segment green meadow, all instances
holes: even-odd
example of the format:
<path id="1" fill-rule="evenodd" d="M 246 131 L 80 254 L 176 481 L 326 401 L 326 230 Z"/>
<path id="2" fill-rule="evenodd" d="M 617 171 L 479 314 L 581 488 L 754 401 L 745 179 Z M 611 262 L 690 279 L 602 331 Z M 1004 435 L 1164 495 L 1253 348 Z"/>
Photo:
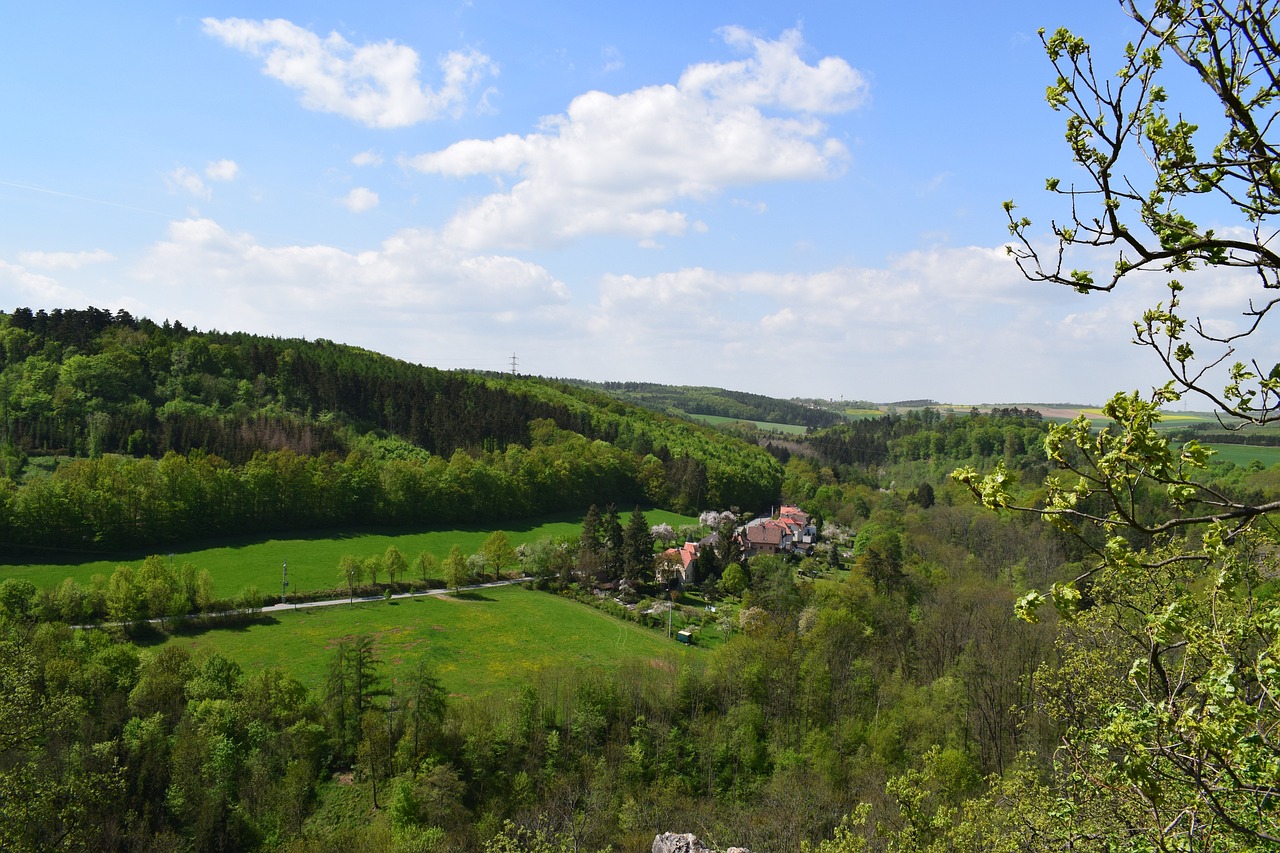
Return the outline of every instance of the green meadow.
<path id="1" fill-rule="evenodd" d="M 743 423 L 754 425 L 759 431 L 787 434 L 803 435 L 807 430 L 804 425 L 783 424 L 722 416 L 699 414 L 691 414 L 690 418 L 715 426 Z"/>
<path id="2" fill-rule="evenodd" d="M 393 681 L 408 674 L 423 656 L 432 664 L 445 687 L 456 696 L 477 696 L 507 692 L 542 671 L 589 668 L 616 671 L 631 662 L 664 667 L 699 659 L 703 652 L 667 639 L 663 633 L 613 618 L 584 604 L 551 594 L 507 586 L 463 592 L 459 595 L 426 595 L 408 599 L 299 609 L 263 615 L 244 624 L 175 634 L 161 642 L 182 645 L 194 653 L 217 652 L 236 662 L 248 673 L 274 665 L 292 673 L 314 691 L 321 691 L 332 648 L 342 640 L 363 632 L 371 636 L 384 673 Z"/>
<path id="3" fill-rule="evenodd" d="M 1229 461 L 1241 467 L 1247 466 L 1255 460 L 1260 462 L 1267 468 L 1280 462 L 1280 447 L 1272 446 L 1260 446 L 1229 444 L 1211 444 L 1210 447 L 1216 451 L 1213 460 Z"/>
<path id="4" fill-rule="evenodd" d="M 392 530 L 318 531 L 208 543 L 193 547 L 160 547 L 148 553 L 171 556 L 175 565 L 190 563 L 212 575 L 217 596 L 230 597 L 252 583 L 264 592 L 279 591 L 285 563 L 288 567 L 289 591 L 296 593 L 335 588 L 346 584 L 338 575 L 338 562 L 346 553 L 362 557 L 383 553 L 393 543 L 411 564 L 421 552 L 430 552 L 442 560 L 456 543 L 465 554 L 473 554 L 494 530 L 505 530 L 513 546 L 551 536 L 577 536 L 581 531 L 582 514 L 575 513 L 539 519 L 512 522 L 506 525 L 482 526 L 437 530 Z M 95 575 L 109 576 L 119 564 L 137 567 L 147 553 L 74 562 L 16 563 L 0 555 L 0 580 L 11 577 L 26 578 L 40 587 L 55 586 L 68 576 L 85 585 Z M 675 527 L 696 522 L 696 518 L 661 510 L 646 511 L 650 524 L 667 523 Z M 630 509 L 619 509 L 624 516 Z"/>

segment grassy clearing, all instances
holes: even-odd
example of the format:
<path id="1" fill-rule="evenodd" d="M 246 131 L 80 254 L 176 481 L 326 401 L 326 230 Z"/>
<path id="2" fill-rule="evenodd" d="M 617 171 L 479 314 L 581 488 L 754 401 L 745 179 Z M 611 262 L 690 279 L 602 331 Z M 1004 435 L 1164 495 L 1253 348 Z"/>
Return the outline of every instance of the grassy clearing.
<path id="1" fill-rule="evenodd" d="M 511 586 L 462 593 L 459 597 L 434 595 L 394 601 L 305 609 L 268 615 L 246 626 L 214 629 L 165 639 L 194 651 L 216 651 L 239 663 L 247 673 L 271 665 L 287 669 L 314 691 L 322 689 L 331 649 L 341 640 L 363 632 L 372 636 L 384 673 L 393 680 L 403 676 L 425 655 L 435 667 L 446 689 L 459 697 L 508 692 L 541 670 L 588 667 L 615 670 L 628 660 L 649 660 L 660 666 L 693 659 L 702 654 L 653 631 L 608 616 L 588 606 L 554 595 Z"/>
<path id="2" fill-rule="evenodd" d="M 327 531 L 249 538 L 187 549 L 180 547 L 149 552 L 173 555 L 174 565 L 189 562 L 212 575 L 218 596 L 232 596 L 252 583 L 264 592 L 279 591 L 283 564 L 287 562 L 291 593 L 344 586 L 336 570 L 341 556 L 351 554 L 363 557 L 384 552 L 389 545 L 395 544 L 412 564 L 418 554 L 427 551 L 443 559 L 455 543 L 467 554 L 474 553 L 495 529 L 505 530 L 513 546 L 550 536 L 577 536 L 581 530 L 582 513 L 557 516 L 496 526 L 481 526 L 444 530 L 387 530 Z M 9 564 L 0 556 L 0 580 L 10 577 L 26 578 L 40 587 L 56 585 L 68 576 L 86 584 L 94 574 L 109 576 L 119 564 L 137 567 L 147 554 L 132 554 L 121 558 L 41 564 Z M 674 527 L 697 522 L 695 518 L 660 510 L 645 512 L 651 524 L 668 523 Z"/>
<path id="3" fill-rule="evenodd" d="M 715 426 L 743 423 L 751 424 L 761 431 L 797 435 L 803 435 L 808 430 L 804 425 L 782 424 L 721 416 L 698 414 L 689 414 L 690 418 Z"/>

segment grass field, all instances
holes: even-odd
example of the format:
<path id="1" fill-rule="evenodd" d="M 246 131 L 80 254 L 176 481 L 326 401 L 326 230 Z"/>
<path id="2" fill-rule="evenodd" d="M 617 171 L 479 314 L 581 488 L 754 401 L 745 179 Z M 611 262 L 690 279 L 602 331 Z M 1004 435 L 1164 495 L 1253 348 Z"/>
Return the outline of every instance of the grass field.
<path id="1" fill-rule="evenodd" d="M 513 546 L 548 536 L 577 535 L 581 532 L 581 514 L 569 514 L 499 526 L 481 526 L 449 530 L 327 531 L 245 539 L 191 549 L 165 548 L 150 553 L 172 554 L 175 566 L 189 562 L 213 576 L 217 596 L 231 597 L 252 583 L 264 592 L 279 591 L 283 564 L 288 563 L 289 591 L 297 593 L 341 586 L 337 567 L 342 556 L 348 554 L 363 557 L 382 553 L 394 543 L 412 564 L 420 552 L 428 551 L 442 559 L 456 543 L 465 554 L 473 554 L 495 529 L 505 530 Z M 120 563 L 137 567 L 146 554 L 138 554 L 127 557 L 78 562 L 16 564 L 0 561 L 0 580 L 10 577 L 26 578 L 40 587 L 57 585 L 69 576 L 84 584 L 95 574 L 109 576 Z M 655 509 L 646 513 L 651 525 L 666 522 L 676 527 L 697 522 L 695 518 Z"/>
<path id="2" fill-rule="evenodd" d="M 627 661 L 650 661 L 661 666 L 698 658 L 703 652 L 669 640 L 662 634 L 608 616 L 588 606 L 556 595 L 509 586 L 462 593 L 459 597 L 434 595 L 393 601 L 304 609 L 267 615 L 249 625 L 176 635 L 162 642 L 184 645 L 193 652 L 214 650 L 239 663 L 246 673 L 275 665 L 292 673 L 314 691 L 322 688 L 332 648 L 341 640 L 363 632 L 371 636 L 385 674 L 394 680 L 406 674 L 424 655 L 434 666 L 443 684 L 453 695 L 472 696 L 506 692 L 540 670 L 589 667 L 615 671 Z"/>
<path id="3" fill-rule="evenodd" d="M 1247 466 L 1254 460 L 1260 461 L 1267 468 L 1280 462 L 1280 447 L 1270 446 L 1257 446 L 1230 444 L 1210 444 L 1216 452 L 1213 459 L 1229 461 L 1241 467 Z"/>
<path id="4" fill-rule="evenodd" d="M 721 416 L 698 414 L 689 414 L 690 418 L 715 426 L 719 426 L 727 424 L 744 423 L 752 424 L 761 431 L 795 435 L 803 435 L 808 428 L 802 425 L 782 424 Z"/>

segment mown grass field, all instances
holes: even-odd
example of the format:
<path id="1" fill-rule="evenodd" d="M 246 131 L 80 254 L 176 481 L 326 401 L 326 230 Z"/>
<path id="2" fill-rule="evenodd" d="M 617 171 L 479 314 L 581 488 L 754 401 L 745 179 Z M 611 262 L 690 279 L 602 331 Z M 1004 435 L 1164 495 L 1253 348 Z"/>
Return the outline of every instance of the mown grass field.
<path id="1" fill-rule="evenodd" d="M 581 531 L 582 513 L 497 525 L 442 530 L 324 531 L 251 538 L 187 549 L 180 547 L 158 549 L 152 552 L 166 557 L 172 552 L 174 565 L 189 562 L 212 575 L 217 596 L 230 597 L 251 584 L 268 593 L 280 590 L 283 566 L 287 561 L 290 592 L 298 593 L 344 586 L 337 569 L 341 556 L 351 554 L 362 557 L 383 553 L 390 544 L 395 544 L 411 564 L 425 550 L 443 559 L 456 543 L 465 554 L 473 554 L 494 530 L 505 530 L 513 546 L 551 536 L 577 536 Z M 41 587 L 55 586 L 69 576 L 86 585 L 94 574 L 108 576 L 121 564 L 137 567 L 146 554 L 134 554 L 126 557 L 75 562 L 13 564 L 0 557 L 0 580 L 10 577 L 26 578 Z M 694 518 L 657 509 L 645 513 L 651 524 L 668 523 L 674 527 L 697 522 Z"/>
<path id="2" fill-rule="evenodd" d="M 690 418 L 715 426 L 719 426 L 727 424 L 746 423 L 752 424 L 758 429 L 764 432 L 770 432 L 794 435 L 803 435 L 808 428 L 802 425 L 782 424 L 721 416 L 698 414 L 689 414 Z"/>
<path id="3" fill-rule="evenodd" d="M 1267 468 L 1280 462 L 1280 447 L 1270 446 L 1259 446 L 1228 444 L 1210 444 L 1216 452 L 1213 459 L 1229 461 L 1239 466 L 1244 467 L 1256 460 L 1261 462 Z"/>
<path id="4" fill-rule="evenodd" d="M 449 692 L 462 697 L 508 692 L 539 672 L 573 667 L 616 670 L 632 661 L 662 667 L 698 659 L 704 652 L 667 639 L 665 635 L 611 617 L 581 603 L 548 593 L 509 586 L 450 595 L 433 595 L 393 601 L 322 607 L 269 614 L 250 624 L 172 636 L 162 642 L 183 645 L 194 653 L 213 650 L 239 663 L 246 672 L 274 666 L 288 670 L 314 691 L 322 690 L 333 647 L 342 640 L 364 632 L 372 637 L 386 677 L 403 678 L 425 655 Z"/>

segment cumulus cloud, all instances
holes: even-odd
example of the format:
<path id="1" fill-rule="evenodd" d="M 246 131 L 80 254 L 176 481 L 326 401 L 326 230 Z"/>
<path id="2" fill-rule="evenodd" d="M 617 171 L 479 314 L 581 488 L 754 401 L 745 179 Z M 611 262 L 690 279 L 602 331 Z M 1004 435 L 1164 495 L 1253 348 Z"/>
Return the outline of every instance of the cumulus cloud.
<path id="1" fill-rule="evenodd" d="M 23 295 L 23 299 L 30 299 L 38 303 L 57 303 L 79 298 L 74 293 L 52 277 L 32 272 L 23 267 L 0 260 L 0 290 L 15 290 Z"/>
<path id="2" fill-rule="evenodd" d="M 187 167 L 179 166 L 164 175 L 166 183 L 173 192 L 185 192 L 197 197 L 208 200 L 211 196 L 211 191 L 204 183 L 200 176 Z"/>
<path id="3" fill-rule="evenodd" d="M 205 170 L 205 175 L 209 180 L 228 181 L 234 180 L 237 177 L 239 169 L 238 164 L 229 159 L 222 159 L 224 160 L 212 161 L 207 164 Z"/>
<path id="4" fill-rule="evenodd" d="M 999 247 L 943 247 L 901 254 L 876 267 L 843 266 L 808 273 L 754 272 L 731 273 L 696 267 L 647 276 L 607 275 L 599 282 L 599 300 L 584 325 L 592 341 L 578 355 L 595 359 L 597 373 L 611 378 L 712 384 L 776 394 L 862 397 L 884 401 L 916 395 L 959 402 L 1055 401 L 1069 396 L 1089 403 L 1125 387 L 1149 387 L 1161 380 L 1155 362 L 1129 344 L 1132 323 L 1155 293 L 1145 284 L 1102 301 L 1082 298 L 1066 289 L 1028 283 Z"/>
<path id="5" fill-rule="evenodd" d="M 353 252 L 327 245 L 264 246 L 248 233 L 230 231 L 207 217 L 171 222 L 166 238 L 152 246 L 132 272 L 135 282 L 149 294 L 147 311 L 156 316 L 199 316 L 203 326 L 320 336 L 363 345 L 406 357 L 422 350 L 422 341 L 460 328 L 491 327 L 519 315 L 522 323 L 559 308 L 568 298 L 567 288 L 543 267 L 514 257 L 465 253 L 426 230 L 406 230 L 396 233 L 371 250 Z"/>
<path id="6" fill-rule="evenodd" d="M 231 47 L 264 60 L 263 72 L 300 92 L 300 102 L 306 109 L 337 114 L 375 128 L 407 127 L 460 109 L 474 88 L 488 76 L 496 75 L 499 69 L 489 57 L 475 50 L 451 51 L 438 60 L 442 81 L 438 89 L 425 85 L 419 80 L 420 60 L 416 50 L 389 40 L 355 46 L 335 31 L 323 38 L 284 19 L 257 20 L 204 18 L 204 32 Z"/>
<path id="7" fill-rule="evenodd" d="M 380 203 L 378 193 L 365 187 L 358 187 L 353 189 L 343 198 L 342 203 L 349 210 L 356 213 L 364 212 L 374 208 Z"/>
<path id="8" fill-rule="evenodd" d="M 721 32 L 728 43 L 751 54 L 741 61 L 692 65 L 676 84 L 650 86 L 616 96 L 593 90 L 574 99 L 564 114 L 545 118 L 538 133 L 461 141 L 441 150 L 406 159 L 404 164 L 421 172 L 450 176 L 490 175 L 502 180 L 517 178 L 511 188 L 489 195 L 455 216 L 445 232 L 464 246 L 531 246 L 568 241 L 589 234 L 619 234 L 640 240 L 684 234 L 698 223 L 676 207 L 680 202 L 709 200 L 727 187 L 774 181 L 823 179 L 837 174 L 848 157 L 843 143 L 826 136 L 826 125 L 814 116 L 853 109 L 866 97 L 866 80 L 842 58 L 828 57 L 810 65 L 799 56 L 804 42 L 795 30 L 772 42 L 733 28 Z"/>
<path id="9" fill-rule="evenodd" d="M 20 252 L 19 259 L 24 266 L 45 269 L 66 269 L 75 270 L 88 265 L 108 262 L 115 259 L 114 255 L 102 249 L 98 249 L 91 251 L 69 252 L 50 252 L 36 251 Z"/>
<path id="10" fill-rule="evenodd" d="M 687 69 L 680 80 L 680 89 L 692 93 L 698 93 L 721 102 L 774 107 L 786 110 L 814 113 L 832 113 L 845 111 L 861 105 L 866 96 L 868 87 L 865 79 L 842 58 L 826 56 L 815 65 L 808 65 L 799 55 L 805 45 L 799 29 L 787 31 L 776 42 L 761 38 L 739 27 L 727 27 L 719 31 L 727 43 L 751 51 L 751 57 L 737 62 L 696 64 Z"/>
<path id="11" fill-rule="evenodd" d="M 383 162 L 383 156 L 375 151 L 369 150 L 354 155 L 351 160 L 352 164 L 358 166 L 380 166 Z"/>
<path id="12" fill-rule="evenodd" d="M 131 290 L 143 304 L 130 310 L 151 316 L 192 317 L 207 327 L 326 337 L 441 366 L 456 366 L 475 353 L 506 357 L 519 350 L 522 367 L 544 375 L 580 375 L 588 363 L 591 377 L 716 385 L 784 396 L 840 396 L 882 400 L 927 396 L 955 403 L 1101 401 L 1113 390 L 1151 387 L 1163 381 L 1153 358 L 1128 344 L 1132 320 L 1162 295 L 1156 277 L 1099 299 L 1025 281 L 1001 247 L 940 247 L 903 253 L 875 266 L 840 266 L 801 273 L 765 270 L 733 272 L 693 266 L 649 275 L 609 274 L 572 291 L 543 266 L 511 255 L 467 250 L 435 231 L 408 228 L 361 252 L 324 245 L 265 245 L 250 234 L 228 230 L 211 219 L 194 218 L 174 223 L 132 271 Z M 0 264 L 0 284 L 17 281 L 26 293 L 48 292 L 59 283 L 19 267 Z"/>

